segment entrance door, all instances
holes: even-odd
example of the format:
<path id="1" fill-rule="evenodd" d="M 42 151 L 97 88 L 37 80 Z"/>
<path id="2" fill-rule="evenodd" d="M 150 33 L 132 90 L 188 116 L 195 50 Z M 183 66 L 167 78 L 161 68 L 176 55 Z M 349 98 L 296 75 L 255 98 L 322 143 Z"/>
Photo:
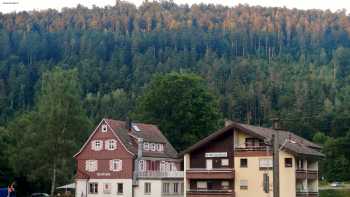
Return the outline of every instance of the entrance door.
<path id="1" fill-rule="evenodd" d="M 213 161 L 211 159 L 207 159 L 206 162 L 206 169 L 208 170 L 212 170 L 213 166 Z"/>

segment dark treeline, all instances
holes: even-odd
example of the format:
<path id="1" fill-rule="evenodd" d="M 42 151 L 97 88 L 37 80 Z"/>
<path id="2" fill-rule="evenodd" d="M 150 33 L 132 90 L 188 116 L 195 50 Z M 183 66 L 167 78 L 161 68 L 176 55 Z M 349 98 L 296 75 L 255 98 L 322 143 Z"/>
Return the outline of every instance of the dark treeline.
<path id="1" fill-rule="evenodd" d="M 213 5 L 178 5 L 172 2 L 145 2 L 139 7 L 126 2 L 117 1 L 115 6 L 102 8 L 94 7 L 90 9 L 81 6 L 71 9 L 25 12 L 0 15 L 0 125 L 5 125 L 19 113 L 33 108 L 38 87 L 38 81 L 44 72 L 57 66 L 63 69 L 76 69 L 82 89 L 82 103 L 90 119 L 95 123 L 103 117 L 111 117 L 117 119 L 125 119 L 129 113 L 135 110 L 136 101 L 154 74 L 173 72 L 193 72 L 204 78 L 219 99 L 220 111 L 225 118 L 257 125 L 269 126 L 271 118 L 278 117 L 282 119 L 284 127 L 309 139 L 314 139 L 325 145 L 325 152 L 329 153 L 331 160 L 326 160 L 323 165 L 326 178 L 330 180 L 338 179 L 350 180 L 350 160 L 343 148 L 349 146 L 350 128 L 350 17 L 345 11 L 334 12 L 315 10 L 304 11 L 295 9 L 254 7 L 242 5 L 233 8 Z M 331 170 L 330 165 L 337 165 L 338 171 Z"/>

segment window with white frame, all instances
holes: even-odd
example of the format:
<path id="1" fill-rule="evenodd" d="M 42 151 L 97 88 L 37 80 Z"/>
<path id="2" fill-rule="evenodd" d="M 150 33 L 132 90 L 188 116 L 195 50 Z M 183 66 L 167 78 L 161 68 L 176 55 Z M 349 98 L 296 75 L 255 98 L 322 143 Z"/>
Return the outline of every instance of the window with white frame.
<path id="1" fill-rule="evenodd" d="M 113 171 L 121 171 L 122 169 L 122 160 L 116 159 L 112 160 L 110 160 L 110 170 Z"/>
<path id="2" fill-rule="evenodd" d="M 164 150 L 164 145 L 162 144 L 157 144 L 157 151 L 159 152 L 163 152 Z"/>
<path id="3" fill-rule="evenodd" d="M 173 183 L 173 193 L 176 193 L 174 194 L 179 193 L 179 183 Z"/>
<path id="4" fill-rule="evenodd" d="M 143 147 L 143 148 L 145 151 L 149 151 L 149 143 L 148 142 L 144 142 Z"/>
<path id="5" fill-rule="evenodd" d="M 105 194 L 111 194 L 111 183 L 104 183 L 103 192 Z"/>
<path id="6" fill-rule="evenodd" d="M 89 183 L 89 194 L 98 194 L 98 183 Z"/>
<path id="7" fill-rule="evenodd" d="M 94 172 L 97 171 L 98 167 L 98 165 L 97 160 L 86 160 L 85 165 L 85 167 L 86 171 L 90 172 Z"/>
<path id="8" fill-rule="evenodd" d="M 170 183 L 163 183 L 163 189 L 162 190 L 163 194 L 169 194 L 170 190 Z"/>
<path id="9" fill-rule="evenodd" d="M 148 148 L 152 151 L 155 151 L 156 149 L 156 147 L 154 143 L 150 143 L 150 148 Z"/>
<path id="10" fill-rule="evenodd" d="M 92 150 L 97 151 L 99 151 L 103 149 L 103 141 L 101 140 L 94 140 L 90 143 L 92 143 Z"/>
<path id="11" fill-rule="evenodd" d="M 122 195 L 123 193 L 123 183 L 117 183 L 117 193 L 118 195 Z"/>
<path id="12" fill-rule="evenodd" d="M 144 185 L 144 193 L 147 194 L 151 194 L 151 183 L 150 182 L 146 182 Z"/>
<path id="13" fill-rule="evenodd" d="M 248 188 L 248 180 L 240 180 L 240 189 L 243 190 L 247 190 Z"/>
<path id="14" fill-rule="evenodd" d="M 144 160 L 140 160 L 139 163 L 139 171 L 146 171 L 146 161 Z"/>
<path id="15" fill-rule="evenodd" d="M 109 140 L 106 140 L 105 143 L 105 149 L 108 150 L 113 150 L 117 149 L 117 141 L 113 139 Z"/>
<path id="16" fill-rule="evenodd" d="M 104 133 L 108 131 L 107 126 L 106 124 L 103 124 L 101 128 L 101 131 Z"/>
<path id="17" fill-rule="evenodd" d="M 221 166 L 227 166 L 225 167 L 229 166 L 229 159 L 221 159 Z"/>

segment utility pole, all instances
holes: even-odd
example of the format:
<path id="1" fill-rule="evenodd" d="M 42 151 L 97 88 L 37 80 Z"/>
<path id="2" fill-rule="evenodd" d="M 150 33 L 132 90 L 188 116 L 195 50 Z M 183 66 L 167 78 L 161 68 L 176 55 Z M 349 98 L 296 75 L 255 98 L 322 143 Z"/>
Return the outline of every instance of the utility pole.
<path id="1" fill-rule="evenodd" d="M 279 174 L 280 176 L 279 169 L 279 149 L 280 151 L 279 144 L 279 131 L 277 130 L 280 130 L 280 120 L 277 118 L 273 118 L 272 121 L 272 125 L 274 132 L 272 135 L 273 162 L 273 197 L 280 197 L 280 179 Z"/>

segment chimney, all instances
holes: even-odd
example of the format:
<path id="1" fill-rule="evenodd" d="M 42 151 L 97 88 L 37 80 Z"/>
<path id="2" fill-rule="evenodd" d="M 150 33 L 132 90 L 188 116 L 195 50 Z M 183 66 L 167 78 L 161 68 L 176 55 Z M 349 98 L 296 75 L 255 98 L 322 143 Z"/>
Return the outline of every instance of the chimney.
<path id="1" fill-rule="evenodd" d="M 226 119 L 225 122 L 225 127 L 226 127 L 232 124 L 234 122 L 228 119 Z"/>
<path id="2" fill-rule="evenodd" d="M 132 120 L 129 118 L 127 118 L 125 126 L 128 131 L 131 131 L 132 127 Z"/>
<path id="3" fill-rule="evenodd" d="M 139 159 L 143 157 L 143 138 L 138 138 L 138 157 Z"/>
<path id="4" fill-rule="evenodd" d="M 280 130 L 281 129 L 280 124 L 280 119 L 278 118 L 273 118 L 271 119 L 272 123 L 272 128 L 275 130 Z"/>

